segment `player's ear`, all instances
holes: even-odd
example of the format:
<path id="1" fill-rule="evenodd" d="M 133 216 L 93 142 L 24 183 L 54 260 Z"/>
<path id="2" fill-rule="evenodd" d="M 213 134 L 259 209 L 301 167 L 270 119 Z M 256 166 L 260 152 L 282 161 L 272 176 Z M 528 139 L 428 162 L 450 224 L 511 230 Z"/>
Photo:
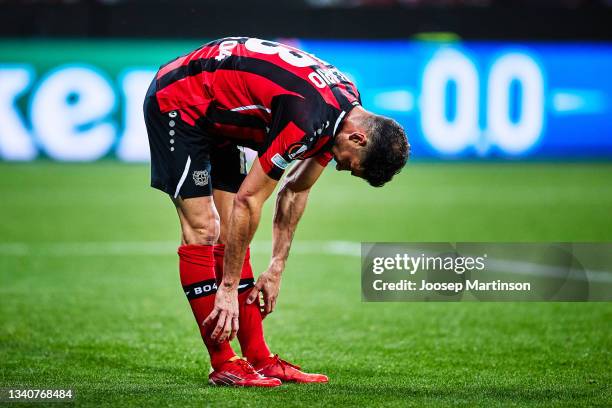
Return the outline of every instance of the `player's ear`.
<path id="1" fill-rule="evenodd" d="M 364 133 L 360 132 L 354 132 L 349 135 L 349 140 L 357 144 L 362 147 L 366 145 L 367 141 L 367 137 Z"/>

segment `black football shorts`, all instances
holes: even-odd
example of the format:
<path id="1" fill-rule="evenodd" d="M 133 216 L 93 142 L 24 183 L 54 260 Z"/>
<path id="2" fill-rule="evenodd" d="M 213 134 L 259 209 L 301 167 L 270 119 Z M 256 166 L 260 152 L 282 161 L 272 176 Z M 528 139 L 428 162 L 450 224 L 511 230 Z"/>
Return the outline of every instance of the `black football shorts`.
<path id="1" fill-rule="evenodd" d="M 237 192 L 247 173 L 244 149 L 231 142 L 214 139 L 207 135 L 198 125 L 192 126 L 182 121 L 179 112 L 173 111 L 161 113 L 155 94 L 155 78 L 146 94 L 144 105 L 144 115 L 149 141 L 151 160 L 151 186 L 165 192 L 174 198 L 188 198 L 210 196 L 213 188 L 233 193 Z"/>

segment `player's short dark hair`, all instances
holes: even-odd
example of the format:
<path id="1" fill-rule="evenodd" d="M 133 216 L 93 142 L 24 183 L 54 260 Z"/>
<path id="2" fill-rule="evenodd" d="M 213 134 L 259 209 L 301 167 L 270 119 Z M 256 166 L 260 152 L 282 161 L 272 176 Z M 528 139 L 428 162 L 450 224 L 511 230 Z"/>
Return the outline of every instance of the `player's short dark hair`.
<path id="1" fill-rule="evenodd" d="M 368 118 L 364 124 L 368 135 L 368 142 L 362 163 L 363 171 L 363 178 L 371 185 L 375 187 L 381 187 L 387 182 L 404 167 L 409 157 L 410 149 L 406 135 L 401 125 L 394 120 L 386 117 L 375 115 Z"/>

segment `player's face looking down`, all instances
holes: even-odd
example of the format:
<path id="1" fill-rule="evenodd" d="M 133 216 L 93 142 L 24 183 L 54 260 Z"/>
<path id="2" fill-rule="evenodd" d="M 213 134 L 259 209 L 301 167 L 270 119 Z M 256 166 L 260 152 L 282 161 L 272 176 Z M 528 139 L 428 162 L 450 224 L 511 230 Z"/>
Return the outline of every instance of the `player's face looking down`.
<path id="1" fill-rule="evenodd" d="M 336 162 L 336 170 L 341 171 L 350 171 L 352 176 L 362 177 L 363 171 L 361 164 L 367 144 L 367 137 L 365 133 L 359 132 L 348 133 L 346 132 L 341 132 L 336 136 L 336 140 L 332 150 L 333 157 Z"/>
<path id="2" fill-rule="evenodd" d="M 341 129 L 336 135 L 334 144 L 332 148 L 332 154 L 336 162 L 336 171 L 350 171 L 352 176 L 362 177 L 364 170 L 361 164 L 363 160 L 368 142 L 368 135 L 364 126 L 365 120 L 372 115 L 360 106 L 356 106 L 349 113 L 343 122 Z"/>
<path id="3" fill-rule="evenodd" d="M 351 171 L 352 175 L 365 179 L 371 186 L 380 187 L 392 179 L 395 174 L 399 173 L 406 164 L 410 153 L 410 149 L 406 135 L 402 126 L 392 119 L 369 112 L 359 106 L 355 106 L 348 114 L 335 137 L 331 151 L 336 162 L 336 170 L 341 171 Z"/>

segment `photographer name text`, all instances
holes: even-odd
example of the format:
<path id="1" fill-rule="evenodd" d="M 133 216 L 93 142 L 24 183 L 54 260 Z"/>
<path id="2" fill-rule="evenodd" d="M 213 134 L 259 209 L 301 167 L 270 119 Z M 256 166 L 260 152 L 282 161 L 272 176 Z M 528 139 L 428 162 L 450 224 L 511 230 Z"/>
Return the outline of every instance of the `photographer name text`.
<path id="1" fill-rule="evenodd" d="M 372 261 L 372 274 L 380 275 L 388 271 L 404 271 L 412 277 L 418 272 L 450 272 L 459 275 L 463 275 L 467 272 L 486 272 L 487 253 L 477 257 L 463 256 L 427 256 L 423 254 L 416 256 L 405 254 L 396 254 L 391 257 L 375 257 Z M 388 282 L 378 278 L 372 282 L 374 291 L 429 291 L 446 292 L 479 291 L 531 291 L 531 282 L 505 282 L 498 279 L 487 281 L 475 279 L 466 279 L 462 281 L 434 282 L 424 279 L 420 280 L 403 279 L 392 282 Z"/>
<path id="2" fill-rule="evenodd" d="M 385 282 L 382 280 L 373 280 L 373 289 L 377 291 L 436 291 L 461 292 L 465 290 L 476 291 L 527 291 L 531 290 L 531 284 L 528 282 L 505 282 L 498 280 L 485 282 L 477 280 L 467 280 L 463 282 L 431 282 L 424 280 L 417 282 L 409 280 L 402 280 L 395 282 Z"/>

